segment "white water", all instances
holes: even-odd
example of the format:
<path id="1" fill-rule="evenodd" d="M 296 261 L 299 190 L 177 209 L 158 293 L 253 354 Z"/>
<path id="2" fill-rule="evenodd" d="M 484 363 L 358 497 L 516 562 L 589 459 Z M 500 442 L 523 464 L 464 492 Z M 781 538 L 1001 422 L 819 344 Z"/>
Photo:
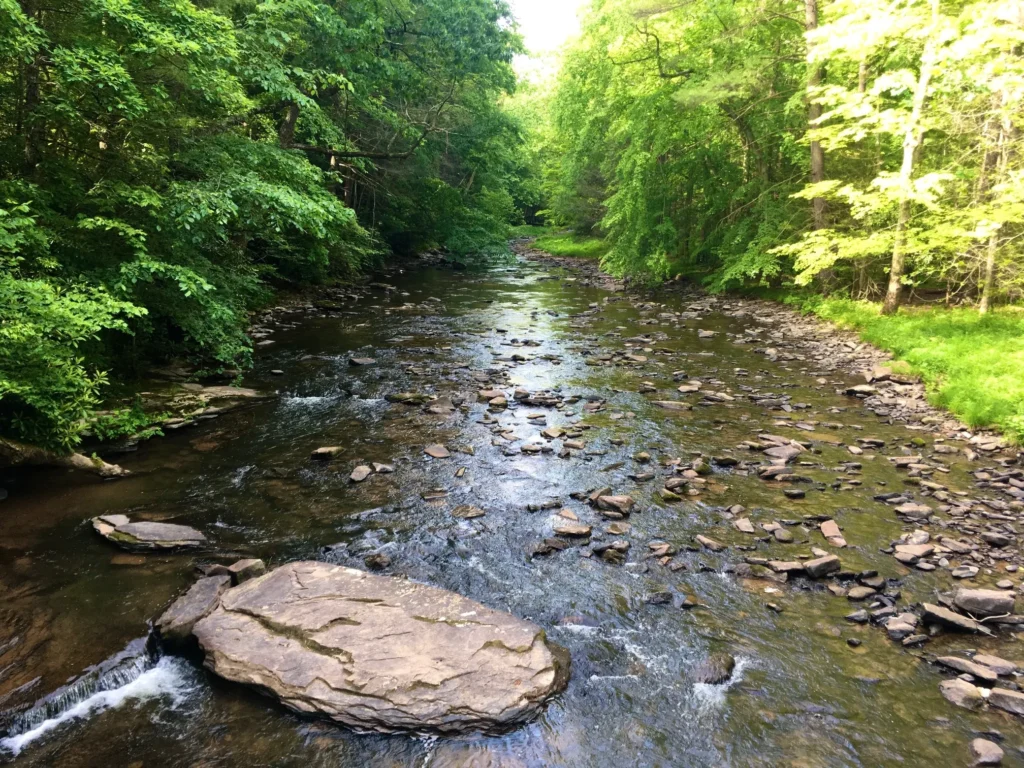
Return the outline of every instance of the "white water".
<path id="1" fill-rule="evenodd" d="M 181 704 L 191 688 L 186 672 L 187 663 L 179 659 L 164 657 L 154 666 L 135 679 L 116 689 L 99 691 L 58 715 L 45 720 L 26 732 L 0 739 L 0 750 L 17 755 L 27 746 L 68 721 L 86 719 L 107 710 L 117 708 L 131 701 L 138 703 L 163 696 L 169 699 L 169 707 L 174 708 Z"/>
<path id="2" fill-rule="evenodd" d="M 693 687 L 693 691 L 698 713 L 707 714 L 720 710 L 725 704 L 727 691 L 742 679 L 744 669 L 750 664 L 750 660 L 740 656 L 736 661 L 732 674 L 729 679 L 722 684 L 695 683 Z"/>

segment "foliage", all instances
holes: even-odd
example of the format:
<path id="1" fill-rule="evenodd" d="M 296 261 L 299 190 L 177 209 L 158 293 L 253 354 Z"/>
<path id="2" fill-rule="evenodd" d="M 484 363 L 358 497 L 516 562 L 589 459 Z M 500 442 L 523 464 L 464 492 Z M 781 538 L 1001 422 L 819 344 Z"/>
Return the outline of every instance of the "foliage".
<path id="1" fill-rule="evenodd" d="M 667 5 L 644 0 L 592 0 L 580 38 L 566 49 L 554 84 L 535 99 L 542 109 L 542 127 L 529 137 L 542 173 L 547 216 L 556 224 L 605 236 L 609 246 L 602 265 L 619 274 L 640 273 L 657 278 L 701 274 L 714 291 L 791 281 L 858 296 L 877 295 L 886 270 L 900 258 L 899 280 L 925 291 L 943 290 L 951 301 L 1013 301 L 1024 293 L 1024 151 L 1024 31 L 1017 4 L 1007 0 L 736 0 L 707 0 Z M 823 151 L 823 164 L 814 175 L 812 148 Z M 808 23 L 811 10 L 821 22 Z"/>
<path id="2" fill-rule="evenodd" d="M 610 243 L 602 265 L 619 274 L 634 273 L 661 277 L 718 264 L 720 285 L 749 278 L 770 279 L 779 273 L 779 259 L 768 251 L 801 223 L 800 207 L 787 196 L 798 189 L 803 150 L 790 136 L 801 130 L 801 118 L 789 102 L 802 91 L 804 75 L 802 27 L 792 20 L 791 1 L 722 3 L 715 0 L 665 7 L 640 0 L 608 0 L 594 3 L 579 41 L 566 52 L 551 103 L 551 150 L 546 154 L 545 182 L 551 218 L 584 234 L 597 227 Z"/>
<path id="3" fill-rule="evenodd" d="M 89 424 L 89 430 L 94 437 L 102 441 L 110 441 L 128 437 L 135 437 L 142 440 L 157 436 L 163 436 L 163 431 L 154 424 L 171 417 L 170 413 L 154 414 L 147 414 L 143 409 L 140 404 L 136 402 L 130 407 L 100 414 L 93 418 Z"/>
<path id="4" fill-rule="evenodd" d="M 949 292 L 973 295 L 983 282 L 985 256 L 991 241 L 1004 293 L 1010 298 L 1021 295 L 1019 228 L 1024 216 L 1024 184 L 1018 151 L 1010 147 L 1024 112 L 1024 29 L 1009 4 L 998 1 L 932 3 L 921 0 L 904 0 L 897 4 L 838 0 L 827 7 L 831 22 L 810 34 L 812 56 L 834 73 L 815 94 L 826 109 L 811 131 L 835 160 L 832 179 L 805 188 L 798 196 L 805 199 L 818 195 L 827 199 L 833 223 L 775 251 L 795 257 L 796 281 L 805 284 L 822 271 L 843 268 L 849 276 L 887 264 L 899 229 L 900 200 L 909 204 L 902 248 L 912 265 L 904 280 L 913 285 L 943 284 Z M 904 149 L 908 136 L 918 142 L 908 158 Z M 915 96 L 920 96 L 920 115 L 915 129 Z M 931 58 L 935 62 L 926 83 L 922 77 Z"/>
<path id="5" fill-rule="evenodd" d="M 432 0 L 332 3 L 325 0 L 227 0 L 205 5 L 181 0 L 75 0 L 55 8 L 30 0 L 0 1 L 0 434 L 64 449 L 76 443 L 82 425 L 102 394 L 108 375 L 126 377 L 163 358 L 188 357 L 206 369 L 243 367 L 249 362 L 248 311 L 280 284 L 339 279 L 372 267 L 392 251 L 445 246 L 458 256 L 503 248 L 508 225 L 519 221 L 525 173 L 521 122 L 500 105 L 514 85 L 510 59 L 520 46 L 503 0 L 468 0 L 455 5 Z"/>

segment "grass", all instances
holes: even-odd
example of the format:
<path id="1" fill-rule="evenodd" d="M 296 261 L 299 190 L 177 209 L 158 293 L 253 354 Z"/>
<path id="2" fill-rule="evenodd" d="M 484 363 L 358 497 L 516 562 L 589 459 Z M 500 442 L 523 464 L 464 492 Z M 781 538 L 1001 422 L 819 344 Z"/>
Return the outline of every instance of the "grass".
<path id="1" fill-rule="evenodd" d="M 927 383 L 930 402 L 949 410 L 971 427 L 997 427 L 1010 439 L 1019 444 L 1024 443 L 1024 308 L 1003 308 L 983 316 L 973 309 L 903 308 L 896 316 L 881 316 L 878 304 L 841 299 L 814 298 L 793 300 L 803 308 L 837 324 L 858 331 L 864 340 L 893 353 L 896 359 L 905 361 Z"/>
<path id="2" fill-rule="evenodd" d="M 537 237 L 553 232 L 552 228 L 548 226 L 538 225 L 523 224 L 511 227 L 511 237 L 517 238 L 522 237 Z"/>
<path id="3" fill-rule="evenodd" d="M 538 249 L 557 256 L 599 259 L 606 254 L 610 247 L 608 243 L 601 238 L 590 236 L 579 236 L 569 232 L 549 233 L 537 237 L 533 246 Z"/>

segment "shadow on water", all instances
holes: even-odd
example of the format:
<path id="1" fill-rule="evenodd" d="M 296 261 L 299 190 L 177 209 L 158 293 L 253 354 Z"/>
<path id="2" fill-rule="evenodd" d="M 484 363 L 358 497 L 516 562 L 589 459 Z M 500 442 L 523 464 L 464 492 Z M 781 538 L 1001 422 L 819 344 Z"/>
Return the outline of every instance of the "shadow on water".
<path id="1" fill-rule="evenodd" d="M 839 444 L 870 434 L 897 445 L 912 434 L 900 427 L 880 426 L 853 401 L 833 394 L 842 377 L 822 387 L 811 364 L 773 363 L 734 341 L 737 334 L 765 330 L 753 319 L 711 314 L 694 323 L 658 322 L 657 313 L 519 262 L 483 272 L 427 270 L 399 278 L 394 292 L 373 294 L 346 312 L 279 331 L 245 384 L 279 393 L 277 398 L 150 442 L 121 461 L 134 475 L 115 484 L 43 470 L 18 477 L 0 517 L 0 706 L 8 712 L 0 757 L 25 766 L 475 766 L 934 766 L 966 763 L 965 743 L 974 731 L 998 727 L 1016 744 L 1022 729 L 1007 718 L 956 711 L 940 698 L 936 672 L 871 629 L 844 622 L 851 605 L 811 583 L 771 584 L 722 572 L 743 553 L 688 550 L 694 535 L 705 532 L 731 545 L 751 545 L 721 515 L 723 507 L 742 503 L 757 522 L 795 520 L 796 544 L 757 543 L 757 555 L 790 557 L 824 543 L 800 523 L 806 514 L 833 514 L 852 546 L 841 553 L 844 566 L 901 578 L 910 572 L 877 550 L 903 531 L 897 519 L 871 496 L 903 481 L 881 456 L 847 479 L 861 482 L 834 491 L 835 468 L 850 457 Z M 210 679 L 202 669 L 181 659 L 157 659 L 132 640 L 190 582 L 193 565 L 215 556 L 259 556 L 272 565 L 300 558 L 324 558 L 355 567 L 373 552 L 389 556 L 389 572 L 444 587 L 537 622 L 573 655 L 571 686 L 538 721 L 506 736 L 449 739 L 364 735 L 296 717 L 257 695 Z M 644 380 L 673 395 L 672 373 L 681 370 L 717 390 L 752 388 L 791 396 L 803 419 L 835 422 L 800 469 L 816 481 L 801 501 L 758 479 L 719 469 L 701 495 L 669 506 L 654 497 L 658 482 L 634 482 L 638 450 L 660 458 L 735 454 L 737 443 L 762 431 L 801 436 L 747 399 L 676 414 L 656 409 L 636 390 Z M 630 556 L 622 567 L 580 556 L 581 546 L 531 560 L 530 547 L 552 532 L 555 510 L 529 512 L 527 506 L 556 501 L 599 530 L 604 523 L 570 493 L 606 485 L 638 498 L 641 510 L 630 519 Z M 140 556 L 119 552 L 92 532 L 88 519 L 103 512 L 196 525 L 214 541 L 214 553 Z M 519 406 L 496 416 L 512 440 L 493 433 L 475 394 L 484 381 L 582 397 L 561 409 Z M 519 440 L 537 441 L 541 428 L 587 424 L 586 453 L 569 459 L 518 453 Z M 729 651 L 739 662 L 727 686 L 694 685 L 686 672 L 713 651 Z M 399 391 L 465 397 L 467 407 L 447 416 L 385 400 Z M 649 362 L 635 367 L 587 365 L 646 332 Z M 650 541 L 673 542 L 685 567 L 673 572 L 646 555 Z M 927 597 L 941 584 L 934 575 L 914 573 L 902 583 L 905 596 Z M 395 470 L 354 486 L 347 478 L 356 463 L 393 463 Z M 436 441 L 460 449 L 447 461 L 428 460 L 421 448 Z M 310 450 L 329 444 L 344 449 L 330 464 L 309 461 Z M 457 520 L 450 509 L 469 502 L 488 511 L 476 521 Z M 946 483 L 969 487 L 965 468 L 953 466 Z M 596 415 L 582 410 L 587 397 L 607 400 Z M 59 692 L 60 687 L 101 659 L 112 659 Z M 670 590 L 675 603 L 651 604 L 649 594 Z M 374 357 L 374 366 L 350 367 L 350 356 Z M 719 331 L 713 339 L 697 339 L 696 327 Z M 689 611 L 677 606 L 685 595 L 702 606 Z"/>

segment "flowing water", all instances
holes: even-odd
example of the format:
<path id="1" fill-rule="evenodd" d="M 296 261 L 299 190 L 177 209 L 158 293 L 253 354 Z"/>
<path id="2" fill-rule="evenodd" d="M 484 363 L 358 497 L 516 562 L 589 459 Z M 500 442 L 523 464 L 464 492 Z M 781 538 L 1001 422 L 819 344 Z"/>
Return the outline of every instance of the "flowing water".
<path id="1" fill-rule="evenodd" d="M 750 319 L 711 313 L 697 321 L 658 324 L 655 312 L 537 265 L 518 262 L 478 273 L 426 269 L 392 279 L 398 291 L 372 294 L 332 317 L 316 316 L 275 334 L 245 384 L 280 393 L 276 398 L 146 443 L 134 454 L 116 458 L 133 476 L 112 483 L 65 472 L 39 471 L 17 477 L 0 509 L 0 708 L 10 712 L 0 726 L 0 760 L 20 766 L 242 767 L 269 766 L 966 766 L 966 743 L 980 731 L 1001 730 L 1010 765 L 1019 763 L 1024 731 L 1009 715 L 958 710 L 939 696 L 940 673 L 872 627 L 852 625 L 842 618 L 856 606 L 807 581 L 781 585 L 738 578 L 722 569 L 750 554 L 789 559 L 825 542 L 795 525 L 797 543 L 760 542 L 752 554 L 735 549 L 756 541 L 732 529 L 721 510 L 742 503 L 757 522 L 834 514 L 851 546 L 840 553 L 846 568 L 902 578 L 903 601 L 925 598 L 949 586 L 948 576 L 912 572 L 878 551 L 904 530 L 889 508 L 871 498 L 904 482 L 884 458 L 863 457 L 863 473 L 841 466 L 852 458 L 837 442 L 869 436 L 884 439 L 891 454 L 919 433 L 884 424 L 835 390 L 854 381 L 837 375 L 821 386 L 813 363 L 773 363 L 736 339 L 775 330 Z M 539 720 L 508 735 L 451 739 L 366 735 L 298 717 L 253 692 L 215 680 L 190 660 L 154 657 L 144 646 L 148 622 L 193 580 L 193 567 L 211 554 L 134 556 L 121 552 L 92 532 L 88 519 L 104 512 L 190 524 L 208 533 L 219 555 L 259 556 L 272 565 L 300 558 L 324 558 L 359 567 L 370 552 L 389 556 L 387 572 L 438 585 L 536 622 L 572 653 L 572 682 Z M 634 482 L 636 452 L 689 461 L 697 454 L 758 459 L 735 445 L 764 431 L 815 441 L 800 472 L 815 477 L 805 499 L 788 500 L 779 486 L 719 466 L 702 495 L 669 505 L 654 498 L 660 481 Z M 637 498 L 626 565 L 581 556 L 582 546 L 531 559 L 529 548 L 552 532 L 554 509 L 530 512 L 528 506 L 557 501 L 600 530 L 605 523 L 569 494 L 606 485 Z M 475 393 L 483 380 L 583 398 L 561 409 L 515 406 L 495 418 L 533 442 L 543 427 L 585 423 L 588 456 L 521 455 L 517 442 L 495 437 Z M 679 369 L 718 391 L 788 394 L 802 420 L 834 423 L 811 434 L 777 423 L 779 416 L 743 398 L 678 414 L 656 409 L 648 399 L 672 397 Z M 468 410 L 444 417 L 386 401 L 385 395 L 406 391 L 467 396 Z M 693 685 L 686 672 L 709 652 L 733 653 L 739 664 L 726 686 Z M 662 333 L 637 366 L 586 365 L 641 333 Z M 396 471 L 353 485 L 347 478 L 356 463 L 391 462 Z M 676 572 L 645 556 L 652 540 L 679 546 Z M 992 641 L 943 635 L 926 650 L 959 650 Z M 473 448 L 438 462 L 422 455 L 425 444 Z M 733 546 L 718 555 L 691 546 L 702 532 Z M 311 449 L 340 444 L 345 452 L 329 464 L 309 461 Z M 471 522 L 452 517 L 451 508 L 468 502 L 487 510 Z M 967 469 L 953 461 L 945 484 L 970 489 Z M 675 604 L 650 604 L 649 594 L 673 591 Z M 668 294 L 657 299 L 679 311 L 689 302 Z M 373 356 L 376 365 L 351 367 L 350 356 Z M 583 411 L 587 398 L 607 400 L 596 414 Z M 653 381 L 661 395 L 637 394 L 642 381 Z M 677 605 L 683 595 L 703 605 L 687 611 Z M 697 328 L 719 331 L 713 339 L 698 339 Z M 991 648 L 1013 659 L 1004 642 Z M 526 417 L 543 411 L 543 425 Z"/>

